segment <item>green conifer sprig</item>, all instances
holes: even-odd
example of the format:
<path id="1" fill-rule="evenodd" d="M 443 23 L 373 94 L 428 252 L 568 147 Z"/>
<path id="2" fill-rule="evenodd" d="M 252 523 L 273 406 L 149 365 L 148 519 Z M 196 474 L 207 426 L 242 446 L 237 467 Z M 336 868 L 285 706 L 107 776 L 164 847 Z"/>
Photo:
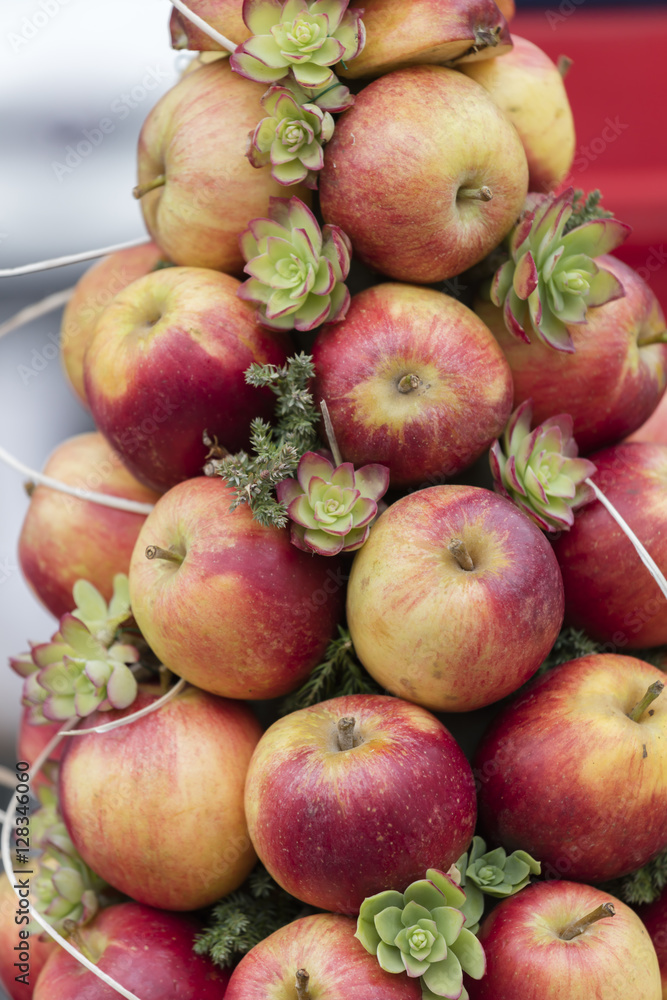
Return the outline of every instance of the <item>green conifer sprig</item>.
<path id="1" fill-rule="evenodd" d="M 289 359 L 284 366 L 252 364 L 245 374 L 246 382 L 252 386 L 269 388 L 276 396 L 275 426 L 257 417 L 250 425 L 250 442 L 252 455 L 242 451 L 232 455 L 221 454 L 221 449 L 213 448 L 214 455 L 206 470 L 223 478 L 236 491 L 232 511 L 243 503 L 248 504 L 255 519 L 262 524 L 284 528 L 288 521 L 285 505 L 278 502 L 275 496 L 275 485 L 295 473 L 301 454 L 317 447 L 317 431 L 320 415 L 308 387 L 314 375 L 313 357 L 302 352 Z"/>
<path id="2" fill-rule="evenodd" d="M 586 195 L 583 190 L 578 189 L 574 191 L 573 204 L 573 211 L 571 216 L 564 228 L 564 234 L 587 222 L 597 219 L 613 218 L 613 213 L 604 209 L 601 204 L 602 195 L 598 188 Z"/>
<path id="3" fill-rule="evenodd" d="M 208 955 L 219 966 L 231 966 L 259 942 L 286 924 L 297 918 L 304 909 L 304 904 L 280 888 L 262 865 L 258 864 L 241 888 L 221 900 L 213 909 L 210 926 L 197 936 L 193 949 L 197 954 Z"/>
<path id="4" fill-rule="evenodd" d="M 329 643 L 323 661 L 315 667 L 302 687 L 285 698 L 281 705 L 280 714 L 285 715 L 331 698 L 355 694 L 381 694 L 385 693 L 368 674 L 357 658 L 348 629 L 338 626 L 339 635 Z"/>
<path id="5" fill-rule="evenodd" d="M 632 906 L 650 903 L 657 899 L 667 885 L 667 846 L 664 851 L 640 869 L 626 876 L 606 884 L 602 888 Z"/>
<path id="6" fill-rule="evenodd" d="M 599 643 L 587 636 L 584 631 L 568 626 L 562 629 L 552 649 L 543 663 L 538 669 L 536 677 L 555 667 L 580 657 L 610 651 L 609 644 Z M 663 670 L 667 664 L 667 652 L 664 646 L 646 649 L 634 649 L 628 650 L 619 647 L 613 651 L 621 655 L 628 655 L 643 660 Z"/>

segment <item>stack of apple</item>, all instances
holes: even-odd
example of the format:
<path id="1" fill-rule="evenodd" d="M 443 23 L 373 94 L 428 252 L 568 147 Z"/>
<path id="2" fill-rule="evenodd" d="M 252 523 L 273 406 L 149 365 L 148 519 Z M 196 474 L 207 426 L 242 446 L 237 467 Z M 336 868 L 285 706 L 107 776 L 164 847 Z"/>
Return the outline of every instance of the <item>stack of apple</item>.
<path id="1" fill-rule="evenodd" d="M 62 444 L 45 469 L 54 479 L 155 505 L 149 516 L 102 507 L 37 487 L 18 546 L 24 574 L 57 619 L 72 610 L 72 585 L 84 577 L 109 601 L 117 573 L 129 573 L 132 615 L 155 658 L 189 684 L 160 709 L 112 731 L 67 738 L 59 769 L 60 808 L 69 836 L 85 863 L 128 901 L 105 909 L 75 938 L 100 966 L 144 1000 L 178 997 L 301 1000 L 588 997 L 661 1000 L 660 970 L 647 930 L 634 912 L 591 885 L 634 871 L 663 851 L 667 841 L 667 706 L 657 667 L 618 653 L 667 644 L 665 598 L 621 529 L 597 501 L 570 515 L 571 494 L 554 471 L 533 493 L 567 521 L 554 539 L 509 498 L 479 486 L 478 461 L 503 434 L 514 408 L 531 400 L 535 425 L 566 414 L 589 471 L 665 571 L 667 567 L 667 435 L 625 444 L 657 407 L 667 380 L 667 337 L 658 302 L 638 275 L 607 253 L 628 228 L 602 219 L 584 229 L 585 250 L 559 275 L 562 247 L 547 261 L 517 251 L 535 213 L 554 203 L 564 220 L 572 197 L 562 194 L 574 155 L 574 130 L 561 75 L 544 53 L 508 30 L 511 2 L 367 0 L 363 17 L 341 0 L 192 0 L 192 10 L 240 45 L 230 60 L 179 11 L 172 17 L 173 44 L 205 52 L 149 115 L 140 138 L 138 195 L 152 242 L 106 259 L 85 274 L 64 315 L 61 353 L 68 378 L 99 430 Z M 386 970 L 353 935 L 362 900 L 387 889 L 402 892 L 430 868 L 449 872 L 475 833 L 479 806 L 481 828 L 492 845 L 531 852 L 547 880 L 500 904 L 482 925 L 487 975 L 448 986 Z M 250 422 L 273 419 L 274 396 L 244 379 L 250 364 L 281 366 L 301 348 L 314 356 L 313 397 L 327 403 L 334 466 L 321 450 L 301 456 L 296 475 L 277 486 L 292 526 L 261 523 L 228 483 L 202 474 L 211 440 L 220 456 L 250 449 Z M 193 920 L 188 916 L 239 888 L 257 860 L 310 914 L 257 945 L 230 976 L 191 952 Z M 287 715 L 263 731 L 252 705 L 294 692 L 320 661 L 344 616 L 362 666 L 387 694 L 340 696 Z M 497 703 L 529 681 L 554 645 L 565 617 L 610 650 L 558 667 L 501 712 L 470 763 L 436 713 L 469 713 Z M 108 997 L 112 993 L 61 951 L 52 951 L 34 989 L 35 1000 Z M 30 761 L 60 723 L 24 724 L 19 756 Z M 128 709 L 98 712 L 82 729 L 153 704 L 161 692 L 148 683 Z M 497 303 L 503 260 L 516 263 L 504 310 Z M 441 290 L 463 273 L 468 305 Z M 586 268 L 596 294 L 568 300 Z M 664 905 L 648 924 L 657 942 L 667 934 Z M 34 995 L 24 988 L 1 966 L 13 998 Z M 541 248 L 562 237 L 561 224 L 540 232 Z M 490 298 L 475 279 L 495 274 Z M 276 719 L 276 706 L 262 706 L 262 723 Z"/>

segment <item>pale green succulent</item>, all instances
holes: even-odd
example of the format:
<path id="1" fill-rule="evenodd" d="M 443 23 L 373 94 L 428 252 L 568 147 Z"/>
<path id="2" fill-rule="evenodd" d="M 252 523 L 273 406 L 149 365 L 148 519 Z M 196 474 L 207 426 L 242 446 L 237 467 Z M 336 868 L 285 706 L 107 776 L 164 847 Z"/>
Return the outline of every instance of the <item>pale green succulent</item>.
<path id="1" fill-rule="evenodd" d="M 499 898 L 515 894 L 527 886 L 530 882 L 531 875 L 540 875 L 542 866 L 525 851 L 519 850 L 508 856 L 502 846 L 487 853 L 485 841 L 480 836 L 475 836 L 468 852 L 462 855 L 455 864 L 461 875 L 461 885 L 465 887 L 467 899 L 476 901 L 480 920 L 484 906 L 484 894 Z"/>
<path id="2" fill-rule="evenodd" d="M 129 580 L 126 574 L 120 573 L 114 576 L 112 597 L 108 605 L 98 590 L 89 582 L 83 579 L 77 580 L 73 588 L 73 595 L 75 606 L 72 615 L 82 621 L 96 638 L 106 646 L 111 645 L 117 630 L 130 616 Z"/>
<path id="3" fill-rule="evenodd" d="M 578 457 L 578 448 L 572 436 L 573 422 L 568 414 L 551 417 L 531 431 L 532 413 L 532 399 L 523 402 L 512 415 L 501 440 L 493 443 L 489 455 L 495 490 L 513 502 L 543 530 L 549 532 L 568 530 L 574 522 L 574 511 L 594 499 L 594 491 L 584 482 L 595 473 L 596 467 L 591 461 Z"/>
<path id="4" fill-rule="evenodd" d="M 598 218 L 563 233 L 573 211 L 574 190 L 569 188 L 558 196 L 544 197 L 524 213 L 508 238 L 510 258 L 495 272 L 490 293 L 495 306 L 502 307 L 506 329 L 519 339 L 531 342 L 525 327 L 527 320 L 538 338 L 556 350 L 572 353 L 574 348 L 568 324 L 584 324 L 588 310 L 626 295 L 622 285 L 610 271 L 598 267 L 593 258 L 610 252 L 626 239 L 632 228 L 612 218 Z"/>
<path id="5" fill-rule="evenodd" d="M 270 163 L 272 176 L 281 184 L 288 185 L 303 182 L 310 188 L 317 188 L 317 172 L 321 170 L 324 164 L 322 145 L 330 139 L 334 130 L 334 122 L 330 113 L 321 110 L 317 105 L 307 103 L 300 105 L 290 90 L 284 87 L 274 86 L 264 95 L 261 103 L 270 116 L 261 120 L 254 131 L 250 133 L 247 155 L 250 162 L 254 167 L 263 167 Z"/>
<path id="6" fill-rule="evenodd" d="M 364 900 L 361 906 L 355 935 L 369 953 L 375 955 L 384 971 L 395 974 L 405 973 L 412 978 L 421 978 L 422 1000 L 437 1000 L 442 997 L 467 999 L 468 994 L 463 985 L 463 971 L 475 979 L 481 979 L 485 971 L 485 957 L 481 943 L 464 925 L 465 917 L 461 909 L 466 897 L 465 893 L 449 875 L 429 868 L 424 879 L 413 883 L 402 893 L 392 890 L 379 893 Z"/>

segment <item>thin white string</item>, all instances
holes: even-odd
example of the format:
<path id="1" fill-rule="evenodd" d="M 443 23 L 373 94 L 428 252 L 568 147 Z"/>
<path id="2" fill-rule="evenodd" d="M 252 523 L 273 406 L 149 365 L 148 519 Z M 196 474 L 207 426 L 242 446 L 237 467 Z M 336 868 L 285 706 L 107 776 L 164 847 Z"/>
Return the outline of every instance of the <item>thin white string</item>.
<path id="1" fill-rule="evenodd" d="M 72 296 L 75 287 L 71 287 L 52 294 L 34 304 L 24 308 L 0 325 L 0 338 L 18 328 L 66 304 Z"/>
<path id="2" fill-rule="evenodd" d="M 658 566 L 635 534 L 614 506 L 589 477 L 584 481 L 592 488 L 597 498 L 603 505 L 625 533 L 635 548 L 641 560 L 653 577 L 663 594 L 667 599 L 667 580 Z"/>
<path id="3" fill-rule="evenodd" d="M 96 492 L 70 485 L 31 469 L 22 463 L 0 446 L 0 460 L 24 475 L 28 476 L 31 481 L 69 495 L 104 506 L 129 512 L 147 515 L 153 510 L 154 505 L 131 500 L 121 497 Z"/>
<path id="4" fill-rule="evenodd" d="M 97 967 L 84 955 L 77 950 L 50 925 L 31 905 L 29 911 L 30 915 L 56 942 L 85 967 L 127 1000 L 142 1000 L 137 995 L 126 989 Z M 10 832 L 14 824 L 16 805 L 16 796 L 14 796 L 3 819 L 3 826 L 0 840 L 3 868 L 19 900 L 18 888 L 14 884 L 10 848 Z M 33 775 L 37 775 L 54 748 L 68 729 L 77 722 L 77 717 L 72 717 L 64 723 L 60 730 L 47 745 L 31 766 Z M 26 869 L 18 868 L 16 874 L 26 874 Z"/>
<path id="5" fill-rule="evenodd" d="M 1 785 L 7 788 L 14 788 L 16 783 L 16 775 L 5 766 L 0 766 L 0 785 Z"/>
<path id="6" fill-rule="evenodd" d="M 102 734 L 127 725 L 159 709 L 182 691 L 186 684 L 185 680 L 181 679 L 177 684 L 158 700 L 127 716 L 96 727 L 91 727 L 84 729 L 80 729 L 66 730 L 62 732 L 62 736 L 76 736 L 88 733 L 97 733 Z"/>
<path id="7" fill-rule="evenodd" d="M 237 48 L 236 44 L 213 28 L 202 18 L 189 9 L 183 0 L 171 0 L 172 5 L 177 9 L 196 26 L 230 53 L 233 53 Z"/>
<path id="8" fill-rule="evenodd" d="M 93 259 L 113 253 L 117 251 L 137 246 L 146 242 L 146 236 L 118 244 L 76 254 L 69 255 L 51 259 L 27 265 L 11 268 L 0 269 L 0 278 L 19 276 L 68 265 Z"/>

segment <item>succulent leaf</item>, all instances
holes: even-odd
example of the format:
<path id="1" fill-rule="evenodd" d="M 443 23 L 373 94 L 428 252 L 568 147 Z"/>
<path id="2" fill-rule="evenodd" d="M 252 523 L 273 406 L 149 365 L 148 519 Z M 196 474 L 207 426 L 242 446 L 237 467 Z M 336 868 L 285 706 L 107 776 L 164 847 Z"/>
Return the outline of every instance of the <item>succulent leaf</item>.
<path id="1" fill-rule="evenodd" d="M 564 232 L 573 212 L 574 190 L 569 188 L 560 195 L 527 200 L 523 215 L 508 238 L 509 259 L 496 271 L 491 283 L 490 296 L 495 305 L 502 307 L 506 329 L 517 338 L 529 340 L 524 328 L 527 320 L 538 339 L 559 351 L 570 353 L 574 350 L 567 324 L 585 322 L 588 309 L 597 307 L 625 294 L 619 281 L 593 263 L 593 259 L 618 247 L 630 233 L 630 227 L 612 218 L 596 218 Z"/>
<path id="2" fill-rule="evenodd" d="M 496 491 L 511 500 L 543 530 L 549 532 L 568 530 L 574 522 L 574 511 L 594 499 L 593 491 L 584 481 L 595 473 L 596 467 L 590 460 L 577 458 L 578 450 L 572 434 L 572 420 L 567 414 L 549 418 L 531 432 L 532 402 L 529 398 L 512 415 L 503 436 L 502 443 L 496 440 L 490 450 L 490 465 Z"/>
<path id="3" fill-rule="evenodd" d="M 483 911 L 483 893 L 500 899 L 514 894 L 529 885 L 531 875 L 540 875 L 541 865 L 525 851 L 517 850 L 508 857 L 502 846 L 491 851 L 486 851 L 486 842 L 480 837 L 475 835 L 469 851 L 461 856 L 456 863 L 456 867 L 466 888 L 466 895 L 471 898 L 478 894 L 478 902 L 482 902 L 478 913 L 473 913 L 470 920 L 466 925 L 466 934 L 475 931 L 468 923 L 478 923 Z M 513 422 L 515 426 L 521 423 L 520 419 Z M 464 934 L 463 943 L 468 939 Z"/>
<path id="4" fill-rule="evenodd" d="M 334 133 L 334 123 L 331 114 L 308 102 L 309 98 L 304 93 L 304 101 L 300 104 L 292 91 L 285 86 L 273 86 L 263 96 L 261 102 L 269 117 L 264 118 L 249 136 L 247 156 L 253 166 L 262 167 L 270 162 L 272 166 L 272 175 L 278 182 L 286 185 L 303 181 L 311 188 L 317 188 L 316 174 L 323 166 L 322 144 L 328 141 Z"/>

